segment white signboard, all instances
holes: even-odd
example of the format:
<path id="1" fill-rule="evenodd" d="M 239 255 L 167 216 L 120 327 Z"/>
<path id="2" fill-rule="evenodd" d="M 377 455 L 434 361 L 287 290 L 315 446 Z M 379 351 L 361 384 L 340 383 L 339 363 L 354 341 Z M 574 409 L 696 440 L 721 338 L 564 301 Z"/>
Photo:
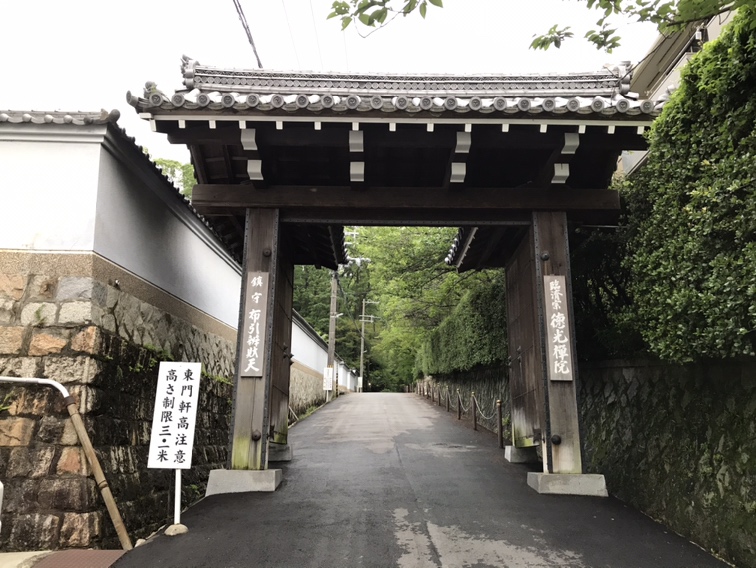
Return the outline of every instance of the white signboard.
<path id="1" fill-rule="evenodd" d="M 244 316 L 242 354 L 240 359 L 241 369 L 240 377 L 249 378 L 261 378 L 263 374 L 263 359 L 265 351 L 266 319 L 266 313 L 268 293 L 268 282 L 269 274 L 262 272 L 250 272 L 248 276 L 247 288 L 244 306 Z"/>
<path id="2" fill-rule="evenodd" d="M 333 390 L 333 367 L 326 366 L 324 370 L 323 381 L 323 391 L 329 391 Z"/>
<path id="3" fill-rule="evenodd" d="M 187 469 L 191 468 L 191 461 L 201 374 L 201 363 L 171 362 L 160 362 L 148 462 L 148 468 Z"/>
<path id="4" fill-rule="evenodd" d="M 544 289 L 547 347 L 548 375 L 550 380 L 557 381 L 573 381 L 573 361 L 571 349 L 570 329 L 567 306 L 565 276 L 549 275 L 544 277 Z"/>

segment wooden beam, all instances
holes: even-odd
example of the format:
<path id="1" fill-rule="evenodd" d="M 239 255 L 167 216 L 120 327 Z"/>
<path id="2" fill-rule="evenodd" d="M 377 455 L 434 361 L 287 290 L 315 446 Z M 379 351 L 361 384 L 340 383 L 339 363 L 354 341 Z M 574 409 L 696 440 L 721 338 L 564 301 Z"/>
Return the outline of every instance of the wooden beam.
<path id="1" fill-rule="evenodd" d="M 565 131 L 575 131 L 572 127 L 551 126 L 545 134 L 535 127 L 504 132 L 496 128 L 479 127 L 472 130 L 472 141 L 476 148 L 526 149 L 543 149 L 563 147 Z M 401 148 L 455 148 L 457 126 L 440 125 L 431 132 L 399 126 L 394 133 L 381 124 L 379 128 L 371 128 L 364 124 L 366 147 L 375 146 Z M 325 128 L 319 131 L 312 128 L 286 128 L 280 131 L 263 124 L 255 126 L 260 146 L 285 147 L 348 146 L 348 124 L 341 128 Z M 581 146 L 623 150 L 646 150 L 648 145 L 644 137 L 638 134 L 636 127 L 616 125 L 614 133 L 608 135 L 606 125 L 597 124 L 596 128 L 588 128 L 581 138 Z M 167 134 L 170 143 L 191 145 L 214 144 L 240 145 L 240 130 L 237 126 L 212 129 L 204 125 L 175 130 Z"/>
<path id="2" fill-rule="evenodd" d="M 555 189 L 503 188 L 466 188 L 461 191 L 447 190 L 431 187 L 397 187 L 369 188 L 359 192 L 352 191 L 351 187 L 273 186 L 264 190 L 256 189 L 248 185 L 213 185 L 199 184 L 193 188 L 193 206 L 204 212 L 217 208 L 225 211 L 250 208 L 280 208 L 290 212 L 301 209 L 311 212 L 326 209 L 368 209 L 388 211 L 422 209 L 426 210 L 489 211 L 526 211 L 537 210 L 588 211 L 593 210 L 618 211 L 620 206 L 618 192 L 610 190 L 560 188 Z"/>

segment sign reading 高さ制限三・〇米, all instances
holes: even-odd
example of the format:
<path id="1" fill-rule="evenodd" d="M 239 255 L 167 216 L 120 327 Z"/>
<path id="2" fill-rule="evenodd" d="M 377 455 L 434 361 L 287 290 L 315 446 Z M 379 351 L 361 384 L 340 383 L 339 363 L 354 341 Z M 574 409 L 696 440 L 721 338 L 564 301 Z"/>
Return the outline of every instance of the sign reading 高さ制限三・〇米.
<path id="1" fill-rule="evenodd" d="M 201 375 L 201 363 L 171 362 L 160 362 L 148 462 L 148 468 L 187 469 L 191 468 L 191 462 Z"/>
<path id="2" fill-rule="evenodd" d="M 263 376 L 263 358 L 265 351 L 266 319 L 266 310 L 268 302 L 268 284 L 269 274 L 264 272 L 250 272 L 247 276 L 248 280 L 243 309 L 244 317 L 240 364 L 240 376 L 244 378 L 259 378 Z"/>

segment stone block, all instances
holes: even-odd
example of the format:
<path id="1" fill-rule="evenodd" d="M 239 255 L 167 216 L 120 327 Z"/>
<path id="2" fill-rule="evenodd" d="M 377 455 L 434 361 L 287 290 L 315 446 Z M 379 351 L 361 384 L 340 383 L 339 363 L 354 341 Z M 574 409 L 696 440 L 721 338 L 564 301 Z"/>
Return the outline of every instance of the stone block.
<path id="1" fill-rule="evenodd" d="M 59 418 L 54 416 L 45 416 L 40 420 L 37 438 L 40 442 L 52 444 L 60 444 L 66 424 L 71 420 Z"/>
<path id="2" fill-rule="evenodd" d="M 268 457 L 269 462 L 288 462 L 293 460 L 293 452 L 292 447 L 288 444 L 280 444 L 270 443 Z"/>
<path id="3" fill-rule="evenodd" d="M 31 356 L 41 356 L 59 353 L 64 349 L 68 342 L 68 337 L 64 334 L 51 332 L 49 333 L 39 331 L 35 331 L 32 336 L 28 354 Z"/>
<path id="4" fill-rule="evenodd" d="M 102 517 L 101 513 L 92 512 L 88 513 L 64 513 L 62 523 L 60 530 L 60 546 L 64 548 L 83 548 L 90 547 L 98 541 L 101 536 L 102 521 Z"/>
<path id="5" fill-rule="evenodd" d="M 89 326 L 75 335 L 71 341 L 71 348 L 76 351 L 81 351 L 93 354 L 98 353 L 101 347 L 102 339 L 99 329 L 94 326 Z"/>
<path id="6" fill-rule="evenodd" d="M 81 476 L 75 477 L 53 478 L 44 479 L 40 482 L 38 498 L 38 504 L 43 509 L 53 509 L 77 512 L 86 512 L 98 506 L 98 499 L 96 485 L 93 479 Z"/>
<path id="7" fill-rule="evenodd" d="M 553 474 L 534 472 L 528 472 L 527 479 L 528 485 L 540 494 L 579 495 L 601 497 L 608 497 L 605 479 L 603 475 L 599 474 Z"/>
<path id="8" fill-rule="evenodd" d="M 61 521 L 59 516 L 47 514 L 28 514 L 24 515 L 19 515 L 15 518 L 11 529 L 10 540 L 14 548 L 24 550 L 49 550 L 57 547 Z"/>
<path id="9" fill-rule="evenodd" d="M 234 470 L 219 469 L 210 471 L 206 492 L 206 496 L 217 494 L 244 492 L 274 492 L 282 481 L 282 470 L 278 469 L 258 470 Z"/>
<path id="10" fill-rule="evenodd" d="M 34 419 L 11 416 L 0 421 L 0 446 L 28 446 L 32 439 L 34 432 L 35 423 Z"/>
<path id="11" fill-rule="evenodd" d="M 23 297 L 25 285 L 25 277 L 18 275 L 0 274 L 0 298 L 7 298 L 16 301 L 20 300 Z"/>
<path id="12" fill-rule="evenodd" d="M 74 324 L 76 325 L 88 323 L 92 321 L 92 304 L 88 301 L 75 301 L 73 302 L 66 302 L 61 305 L 58 317 L 58 322 L 62 325 L 69 325 Z"/>
<path id="13" fill-rule="evenodd" d="M 41 299 L 48 300 L 53 298 L 57 282 L 57 278 L 46 275 L 33 275 L 31 278 L 27 287 L 27 298 L 31 300 L 37 300 Z"/>
<path id="14" fill-rule="evenodd" d="M 58 301 L 87 300 L 91 299 L 93 294 L 94 281 L 90 278 L 82 277 L 64 277 L 59 280 L 57 291 L 55 298 Z"/>
<path id="15" fill-rule="evenodd" d="M 11 453 L 7 471 L 7 478 L 20 477 L 35 479 L 44 477 L 49 474 L 50 468 L 55 451 L 54 447 L 46 447 L 37 449 L 19 448 L 14 448 Z"/>
<path id="16" fill-rule="evenodd" d="M 13 310 L 15 302 L 11 300 L 6 300 L 0 299 L 0 325 L 6 325 L 10 324 L 13 320 Z"/>
<path id="17" fill-rule="evenodd" d="M 39 359 L 27 357 L 0 357 L 0 375 L 22 377 L 36 377 L 37 375 Z"/>
<path id="18" fill-rule="evenodd" d="M 11 355 L 15 355 L 20 354 L 23 348 L 23 344 L 25 328 L 23 327 L 0 327 L 0 354 Z"/>
<path id="19" fill-rule="evenodd" d="M 63 399 L 59 392 L 51 387 L 35 385 L 27 388 L 21 388 L 16 391 L 17 393 L 8 411 L 10 415 L 26 415 L 43 416 L 53 411 L 56 407 L 56 403 Z"/>
<path id="20" fill-rule="evenodd" d="M 47 357 L 44 361 L 44 376 L 64 384 L 72 383 L 89 384 L 94 381 L 101 369 L 101 364 L 97 361 L 87 356 L 80 356 L 76 357 Z"/>
<path id="21" fill-rule="evenodd" d="M 74 446 L 70 446 L 62 449 L 61 453 L 56 466 L 56 472 L 58 475 L 69 474 L 78 474 L 86 476 L 90 474 L 90 469 L 83 450 L 79 447 Z"/>
<path id="22" fill-rule="evenodd" d="M 526 448 L 521 448 L 513 446 L 505 446 L 505 459 L 511 463 L 537 463 L 540 461 L 537 454 L 537 449 L 535 446 Z"/>
<path id="23" fill-rule="evenodd" d="M 57 307 L 55 303 L 39 302 L 32 302 L 23 307 L 21 314 L 21 323 L 25 326 L 37 326 L 39 327 L 52 325 L 56 322 Z"/>

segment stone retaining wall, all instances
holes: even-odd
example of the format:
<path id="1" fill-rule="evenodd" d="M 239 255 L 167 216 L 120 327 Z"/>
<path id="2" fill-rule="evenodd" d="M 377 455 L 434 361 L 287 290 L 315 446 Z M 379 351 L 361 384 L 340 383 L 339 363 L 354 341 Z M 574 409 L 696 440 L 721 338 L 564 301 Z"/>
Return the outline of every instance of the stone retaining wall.
<path id="1" fill-rule="evenodd" d="M 146 465 L 158 360 L 163 359 L 201 361 L 206 374 L 202 381 L 192 469 L 184 475 L 185 504 L 202 494 L 209 470 L 225 466 L 227 456 L 234 346 L 226 339 L 204 331 L 121 290 L 88 277 L 35 274 L 0 274 L 0 376 L 52 378 L 64 384 L 75 398 L 132 539 L 145 536 L 172 517 L 172 471 L 148 470 Z M 118 547 L 116 536 L 81 450 L 59 393 L 50 387 L 3 387 L 0 391 L 3 410 L 0 414 L 0 476 L 6 487 L 0 548 L 6 551 L 79 547 Z"/>
<path id="2" fill-rule="evenodd" d="M 610 492 L 705 548 L 718 553 L 738 566 L 756 568 L 756 362 L 723 362 L 683 366 L 675 366 L 643 361 L 617 361 L 582 366 L 579 406 L 583 421 L 587 469 L 604 474 Z"/>
<path id="3" fill-rule="evenodd" d="M 289 401 L 289 405 L 296 415 L 301 416 L 309 407 L 322 405 L 326 400 L 326 391 L 323 390 L 323 376 L 315 371 L 304 365 L 295 361 L 291 367 Z"/>
<path id="4" fill-rule="evenodd" d="M 610 493 L 670 527 L 674 531 L 742 567 L 756 567 L 756 362 L 723 362 L 682 366 L 645 361 L 613 361 L 580 365 L 579 408 L 583 430 L 586 472 L 604 473 Z M 425 387 L 460 389 L 465 405 L 469 405 L 469 392 L 473 389 L 482 401 L 501 396 L 505 402 L 504 423 L 509 424 L 508 384 L 503 370 L 480 370 L 424 380 Z M 496 424 L 483 424 L 492 430 Z"/>

